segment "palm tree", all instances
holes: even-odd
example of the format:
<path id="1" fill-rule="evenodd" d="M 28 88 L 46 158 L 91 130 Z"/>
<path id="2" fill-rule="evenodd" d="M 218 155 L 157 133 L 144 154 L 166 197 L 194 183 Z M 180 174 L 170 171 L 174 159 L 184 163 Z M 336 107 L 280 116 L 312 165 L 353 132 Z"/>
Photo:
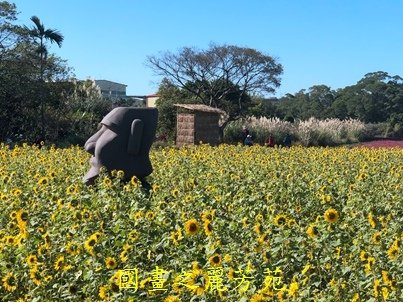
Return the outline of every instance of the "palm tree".
<path id="1" fill-rule="evenodd" d="M 52 43 L 56 43 L 60 48 L 64 39 L 63 35 L 56 30 L 52 29 L 46 29 L 37 16 L 32 16 L 31 20 L 34 24 L 32 28 L 24 27 L 27 32 L 29 36 L 31 36 L 38 45 L 37 52 L 40 58 L 40 82 L 42 83 L 44 80 L 44 69 L 47 58 L 48 51 L 46 45 L 46 41 L 50 41 Z M 41 101 L 41 139 L 45 139 L 45 132 L 44 109 L 44 101 L 42 96 Z"/>

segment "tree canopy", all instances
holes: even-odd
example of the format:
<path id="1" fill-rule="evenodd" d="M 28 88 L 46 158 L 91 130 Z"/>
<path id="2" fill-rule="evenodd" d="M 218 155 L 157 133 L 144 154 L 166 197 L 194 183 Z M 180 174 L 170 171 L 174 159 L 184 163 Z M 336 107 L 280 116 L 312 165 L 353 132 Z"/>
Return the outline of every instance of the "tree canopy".
<path id="1" fill-rule="evenodd" d="M 307 90 L 301 90 L 294 95 L 288 94 L 278 100 L 277 106 L 282 117 L 289 116 L 300 119 L 307 119 L 311 117 L 315 117 L 321 119 L 334 117 L 341 119 L 355 118 L 367 123 L 371 123 L 390 122 L 392 126 L 397 123 L 403 124 L 403 80 L 399 75 L 391 76 L 387 72 L 380 71 L 368 73 L 360 80 L 356 84 L 340 89 L 336 91 L 325 85 L 317 85 L 313 86 Z"/>
<path id="2" fill-rule="evenodd" d="M 282 66 L 274 58 L 255 49 L 229 45 L 211 45 L 206 51 L 188 47 L 182 48 L 178 53 L 166 52 L 156 56 L 149 56 L 147 60 L 149 65 L 158 75 L 162 76 L 175 86 L 190 93 L 197 102 L 224 110 L 228 114 L 222 126 L 223 128 L 230 121 L 235 120 L 243 116 L 251 105 L 250 96 L 254 94 L 264 94 L 273 93 L 280 84 L 280 76 L 283 70 Z"/>
<path id="3" fill-rule="evenodd" d="M 64 140 L 76 143 L 82 143 L 94 130 L 97 124 L 107 112 L 111 110 L 112 104 L 103 99 L 95 90 L 93 82 L 71 81 L 73 75 L 72 68 L 67 65 L 67 61 L 49 52 L 46 46 L 46 41 L 55 43 L 60 46 L 64 38 L 57 30 L 45 28 L 38 17 L 31 17 L 33 23 L 31 27 L 16 25 L 17 17 L 17 10 L 15 5 L 5 1 L 0 1 L 0 8 L 0 140 L 10 139 L 15 142 L 20 141 L 32 142 L 44 137 L 38 126 L 40 122 L 46 120 L 46 140 L 54 142 Z"/>
<path id="4" fill-rule="evenodd" d="M 15 4 L 12 4 L 6 1 L 1 1 L 0 4 L 0 59 L 4 54 L 7 50 L 14 46 L 17 41 L 17 36 L 16 31 L 18 30 L 18 26 L 14 25 L 13 23 L 17 18 L 17 13 Z"/>

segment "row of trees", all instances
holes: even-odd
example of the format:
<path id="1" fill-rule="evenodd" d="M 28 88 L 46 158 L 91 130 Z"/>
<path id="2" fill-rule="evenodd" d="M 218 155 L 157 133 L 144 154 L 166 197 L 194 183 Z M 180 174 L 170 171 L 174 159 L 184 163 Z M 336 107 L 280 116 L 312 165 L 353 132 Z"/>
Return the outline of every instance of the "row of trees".
<path id="1" fill-rule="evenodd" d="M 54 43 L 61 47 L 64 39 L 63 35 L 56 30 L 45 27 L 38 17 L 34 16 L 31 19 L 32 23 L 30 27 L 16 25 L 17 17 L 17 10 L 15 5 L 5 1 L 0 1 L 0 137 L 2 141 L 9 139 L 16 141 L 20 140 L 33 142 L 45 139 L 56 142 L 62 139 L 67 139 L 74 143 L 82 143 L 83 139 L 89 135 L 99 121 L 111 108 L 111 104 L 103 99 L 92 81 L 80 82 L 70 80 L 74 77 L 71 68 L 67 65 L 67 61 L 60 58 L 48 51 L 48 43 Z"/>
<path id="2" fill-rule="evenodd" d="M 280 76 L 283 70 L 281 65 L 273 57 L 253 49 L 227 45 L 222 46 L 210 45 L 208 50 L 199 50 L 195 48 L 183 48 L 178 53 L 166 52 L 159 55 L 148 57 L 148 62 L 151 68 L 160 76 L 164 78 L 159 89 L 160 98 L 157 102 L 160 112 L 160 131 L 173 135 L 175 130 L 175 112 L 174 103 L 200 103 L 219 108 L 225 111 L 226 115 L 221 122 L 221 134 L 229 123 L 251 115 L 259 117 L 279 117 L 288 121 L 301 120 L 307 120 L 312 117 L 320 119 L 337 118 L 341 120 L 352 119 L 357 119 L 366 123 L 388 123 L 390 128 L 396 135 L 403 136 L 403 79 L 399 76 L 391 76 L 387 73 L 382 71 L 368 73 L 354 85 L 335 90 L 325 85 L 316 85 L 306 90 L 302 90 L 295 94 L 288 94 L 283 97 L 267 99 L 261 96 L 269 93 L 273 93 L 280 84 Z"/>
<path id="3" fill-rule="evenodd" d="M 175 118 L 176 110 L 173 103 L 201 103 L 222 109 L 228 114 L 221 122 L 222 132 L 229 122 L 235 121 L 248 116 L 265 117 L 278 117 L 286 121 L 307 120 L 312 117 L 319 119 L 336 118 L 341 120 L 356 119 L 366 123 L 386 123 L 390 133 L 399 136 L 403 136 L 403 79 L 399 76 L 391 76 L 387 73 L 380 71 L 367 74 L 354 85 L 335 90 L 325 85 L 316 85 L 306 90 L 302 90 L 294 94 L 288 94 L 280 98 L 263 98 L 259 92 L 273 92 L 280 83 L 281 66 L 271 57 L 248 49 L 231 46 L 222 46 L 218 47 L 213 45 L 208 51 L 201 51 L 185 48 L 176 55 L 168 52 L 159 57 L 149 57 L 149 63 L 159 75 L 165 76 L 158 90 L 160 98 L 157 102 L 160 112 L 160 131 L 174 137 L 175 131 Z M 231 70 L 242 70 L 238 65 L 250 67 L 238 73 L 230 73 Z M 261 62 L 269 62 L 270 68 L 264 68 L 268 66 Z"/>
<path id="4" fill-rule="evenodd" d="M 403 122 L 403 79 L 399 76 L 390 76 L 387 72 L 377 71 L 379 72 L 368 73 L 354 85 L 333 91 L 330 87 L 323 85 L 317 85 L 312 87 L 307 90 L 302 90 L 293 95 L 288 94 L 280 99 L 276 103 L 276 108 L 281 115 L 290 116 L 301 119 L 307 119 L 311 117 L 322 118 L 337 118 L 341 119 L 352 118 L 358 119 L 367 123 L 372 123 L 389 122 L 394 125 Z"/>

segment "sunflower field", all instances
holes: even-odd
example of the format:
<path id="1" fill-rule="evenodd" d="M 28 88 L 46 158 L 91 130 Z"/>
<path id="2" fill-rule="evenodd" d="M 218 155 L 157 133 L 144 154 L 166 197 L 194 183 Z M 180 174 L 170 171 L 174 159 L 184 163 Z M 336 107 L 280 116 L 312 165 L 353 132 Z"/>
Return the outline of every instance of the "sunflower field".
<path id="1" fill-rule="evenodd" d="M 149 187 L 135 178 L 123 183 L 122 171 L 113 171 L 110 177 L 104 170 L 94 186 L 84 186 L 81 179 L 89 168 L 89 154 L 79 147 L 61 149 L 45 146 L 40 147 L 24 145 L 11 149 L 1 144 L 0 151 L 0 301 L 160 301 L 164 302 L 193 301 L 403 301 L 403 149 L 337 148 L 267 148 L 259 146 L 223 145 L 216 147 L 202 145 L 178 149 L 170 147 L 153 149 L 150 156 L 155 170 L 147 179 Z"/>

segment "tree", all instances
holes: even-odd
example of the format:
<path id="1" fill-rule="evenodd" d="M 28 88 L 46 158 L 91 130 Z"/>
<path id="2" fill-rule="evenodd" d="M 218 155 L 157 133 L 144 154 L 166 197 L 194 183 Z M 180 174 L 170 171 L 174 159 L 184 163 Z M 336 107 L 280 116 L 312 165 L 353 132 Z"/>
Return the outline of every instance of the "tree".
<path id="1" fill-rule="evenodd" d="M 53 131 L 53 138 L 58 140 L 61 144 L 84 144 L 87 139 L 96 131 L 96 127 L 102 119 L 112 108 L 112 102 L 102 97 L 99 88 L 93 80 L 77 81 L 72 81 L 56 82 L 48 83 L 52 86 L 50 99 L 53 99 L 55 104 L 51 108 L 49 114 L 51 118 L 49 122 Z"/>
<path id="2" fill-rule="evenodd" d="M 17 13 L 15 4 L 10 3 L 5 1 L 1 1 L 0 4 L 0 61 L 5 53 L 7 51 L 14 46 L 17 41 L 18 41 L 16 32 L 18 28 L 17 26 L 11 23 L 16 20 Z"/>
<path id="3" fill-rule="evenodd" d="M 34 23 L 33 27 L 29 28 L 25 26 L 27 32 L 34 40 L 37 45 L 37 52 L 40 57 L 40 77 L 42 81 L 43 79 L 45 62 L 47 58 L 48 52 L 46 45 L 46 40 L 52 43 L 56 43 L 60 48 L 64 39 L 64 37 L 57 30 L 51 29 L 46 29 L 37 16 L 32 16 L 30 20 Z"/>
<path id="4" fill-rule="evenodd" d="M 149 56 L 147 60 L 150 67 L 159 75 L 164 77 L 175 86 L 192 94 L 198 102 L 224 110 L 227 115 L 220 127 L 222 133 L 228 123 L 238 119 L 246 114 L 248 107 L 253 105 L 249 95 L 261 93 L 265 94 L 274 92 L 276 88 L 280 86 L 280 76 L 283 70 L 282 66 L 273 58 L 254 49 L 228 45 L 219 46 L 212 44 L 206 51 L 187 47 L 181 49 L 178 54 L 166 52 L 158 56 Z"/>
<path id="5" fill-rule="evenodd" d="M 20 42 L 16 47 L 7 51 L 0 62 L 0 119 L 2 126 L 0 130 L 0 138 L 7 138 L 17 139 L 20 135 L 24 140 L 33 141 L 37 139 L 41 134 L 41 129 L 37 129 L 40 122 L 40 116 L 37 114 L 41 104 L 41 100 L 46 97 L 47 102 L 46 113 L 47 125 L 53 118 L 52 113 L 57 108 L 62 107 L 63 98 L 60 93 L 66 94 L 68 92 L 61 92 L 57 84 L 59 84 L 70 77 L 70 70 L 66 65 L 65 61 L 50 54 L 46 63 L 45 71 L 46 77 L 53 80 L 42 83 L 38 81 L 38 70 L 35 64 L 37 57 L 33 49 L 34 45 Z"/>
<path id="6" fill-rule="evenodd" d="M 335 95 L 334 91 L 331 90 L 331 88 L 325 85 L 315 85 L 309 88 L 309 96 L 311 101 L 315 101 L 321 108 L 322 109 L 326 109 L 330 107 L 334 101 Z"/>
<path id="7" fill-rule="evenodd" d="M 36 28 L 31 29 L 15 25 L 16 17 L 16 7 L 6 2 L 0 2 L 0 108 L 0 140 L 10 139 L 15 142 L 32 142 L 42 137 L 41 130 L 37 128 L 41 118 L 38 114 L 38 110 L 46 99 L 44 114 L 46 118 L 47 134 L 47 139 L 53 143 L 62 144 L 68 143 L 81 144 L 91 135 L 104 115 L 111 110 L 113 104 L 103 99 L 97 87 L 93 81 L 70 81 L 73 76 L 71 68 L 67 66 L 67 61 L 47 52 L 46 45 L 46 37 L 50 38 L 60 46 L 62 41 L 55 34 L 55 30 L 46 30 L 36 17 Z"/>
<path id="8" fill-rule="evenodd" d="M 43 85 L 44 79 L 45 63 L 46 63 L 48 52 L 46 45 L 46 40 L 52 43 L 56 43 L 60 48 L 64 38 L 57 30 L 51 29 L 46 29 L 37 16 L 32 16 L 30 20 L 34 23 L 34 27 L 29 28 L 25 26 L 25 30 L 27 31 L 28 35 L 34 39 L 34 42 L 37 46 L 36 51 L 39 56 L 40 60 L 40 65 L 39 72 L 40 70 L 39 79 Z M 45 137 L 45 128 L 44 107 L 45 103 L 42 97 L 40 106 L 41 110 L 41 134 L 43 140 Z M 41 88 L 44 89 L 44 87 Z"/>
<path id="9" fill-rule="evenodd" d="M 66 61 L 44 51 L 47 36 L 61 44 L 61 40 L 52 34 L 53 30 L 46 30 L 40 23 L 38 31 L 43 33 L 42 46 L 40 40 L 33 37 L 34 30 L 26 27 L 15 25 L 17 18 L 16 6 L 3 0 L 0 4 L 0 118 L 2 126 L 0 130 L 0 139 L 10 138 L 16 140 L 32 141 L 43 135 L 37 127 L 41 118 L 38 114 L 38 110 L 46 99 L 47 108 L 43 108 L 47 114 L 47 123 L 53 126 L 57 110 L 63 107 L 63 97 L 66 93 L 61 91 L 60 81 L 64 81 L 71 76 L 71 69 L 66 65 Z"/>
<path id="10" fill-rule="evenodd" d="M 346 117 L 357 118 L 367 123 L 376 123 L 389 121 L 393 127 L 394 124 L 403 122 L 402 115 L 403 117 L 403 79 L 398 76 L 391 76 L 385 72 L 379 71 L 366 74 L 357 84 L 343 88 L 337 92 L 336 100 L 332 106 L 333 110 L 337 117 L 337 111 L 346 113 Z"/>
<path id="11" fill-rule="evenodd" d="M 174 138 L 175 132 L 176 120 L 175 120 L 177 108 L 173 105 L 176 103 L 185 102 L 192 102 L 192 96 L 187 90 L 180 89 L 165 78 L 164 78 L 159 86 L 158 95 L 159 97 L 156 103 L 159 113 L 157 134 L 166 136 L 170 140 Z"/>

